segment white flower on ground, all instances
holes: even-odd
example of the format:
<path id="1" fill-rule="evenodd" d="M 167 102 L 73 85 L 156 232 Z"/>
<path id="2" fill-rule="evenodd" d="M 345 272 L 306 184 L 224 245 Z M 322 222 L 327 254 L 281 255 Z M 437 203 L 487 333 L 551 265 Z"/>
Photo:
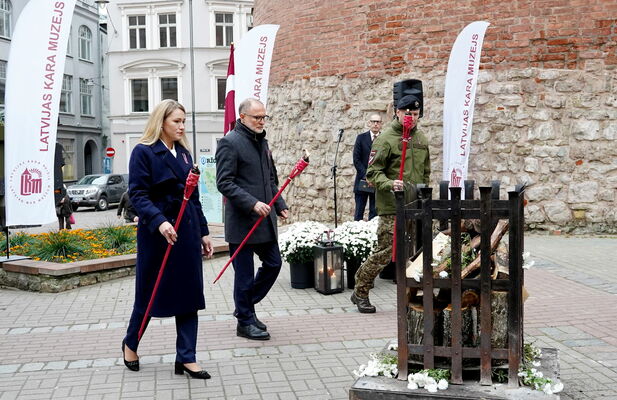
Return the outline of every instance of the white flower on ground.
<path id="1" fill-rule="evenodd" d="M 438 391 L 438 388 L 437 383 L 433 383 L 426 385 L 425 388 L 428 392 L 434 393 Z"/>
<path id="2" fill-rule="evenodd" d="M 534 360 L 533 362 L 532 360 L 532 365 L 535 367 L 539 367 L 541 364 L 541 362 L 536 360 Z"/>
<path id="3" fill-rule="evenodd" d="M 552 391 L 550 382 L 547 382 L 542 389 L 542 391 L 546 394 L 553 394 L 553 391 Z"/>
<path id="4" fill-rule="evenodd" d="M 411 390 L 415 390 L 419 388 L 419 387 L 417 383 L 413 381 L 409 381 L 407 387 L 407 388 Z"/>
<path id="5" fill-rule="evenodd" d="M 439 274 L 440 277 L 443 278 L 447 278 L 448 276 L 448 272 L 444 271 L 441 271 Z"/>
<path id="6" fill-rule="evenodd" d="M 437 384 L 437 388 L 440 390 L 444 390 L 448 388 L 448 384 L 447 380 L 441 378 Z"/>
<path id="7" fill-rule="evenodd" d="M 398 344 L 392 343 L 390 343 L 388 347 L 388 350 L 394 350 L 394 351 L 398 350 Z"/>
<path id="8" fill-rule="evenodd" d="M 554 384 L 552 388 L 553 393 L 557 393 L 561 392 L 564 388 L 564 386 L 562 382 L 558 382 Z"/>

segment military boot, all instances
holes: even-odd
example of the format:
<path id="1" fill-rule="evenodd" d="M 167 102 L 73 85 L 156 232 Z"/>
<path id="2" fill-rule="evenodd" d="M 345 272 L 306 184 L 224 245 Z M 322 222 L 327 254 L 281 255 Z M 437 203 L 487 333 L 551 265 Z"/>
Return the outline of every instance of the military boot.
<path id="1" fill-rule="evenodd" d="M 358 311 L 361 313 L 374 313 L 376 312 L 376 308 L 370 302 L 368 296 L 367 298 L 363 298 L 356 295 L 355 291 L 354 291 L 351 296 L 351 302 L 356 305 L 357 305 Z"/>

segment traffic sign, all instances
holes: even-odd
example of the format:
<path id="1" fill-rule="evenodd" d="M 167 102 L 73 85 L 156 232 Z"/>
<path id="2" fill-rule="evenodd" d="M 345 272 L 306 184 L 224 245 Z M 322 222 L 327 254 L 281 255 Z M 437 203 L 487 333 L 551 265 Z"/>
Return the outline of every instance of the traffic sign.
<path id="1" fill-rule="evenodd" d="M 109 157 L 113 157 L 115 154 L 115 149 L 111 147 L 108 147 L 106 150 L 106 156 Z"/>

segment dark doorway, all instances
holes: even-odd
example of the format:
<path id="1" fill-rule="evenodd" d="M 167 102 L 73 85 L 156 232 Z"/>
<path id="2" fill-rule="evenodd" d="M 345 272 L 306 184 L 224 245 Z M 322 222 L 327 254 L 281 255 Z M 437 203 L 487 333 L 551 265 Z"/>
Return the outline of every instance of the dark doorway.
<path id="1" fill-rule="evenodd" d="M 94 173 L 94 157 L 96 149 L 96 144 L 91 140 L 86 143 L 84 150 L 84 175 L 89 175 Z"/>

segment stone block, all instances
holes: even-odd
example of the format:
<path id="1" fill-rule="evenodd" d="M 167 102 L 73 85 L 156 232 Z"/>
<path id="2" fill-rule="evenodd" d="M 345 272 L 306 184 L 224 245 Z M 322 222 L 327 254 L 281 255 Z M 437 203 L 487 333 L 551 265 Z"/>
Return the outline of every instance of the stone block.
<path id="1" fill-rule="evenodd" d="M 597 201 L 598 189 L 598 183 L 593 181 L 585 181 L 583 182 L 576 183 L 569 185 L 568 190 L 568 203 L 592 203 Z"/>
<path id="2" fill-rule="evenodd" d="M 558 201 L 552 200 L 554 201 L 549 201 L 544 204 L 544 210 L 547 217 L 550 221 L 556 223 L 561 224 L 565 223 L 571 219 L 571 212 L 564 201 Z"/>

